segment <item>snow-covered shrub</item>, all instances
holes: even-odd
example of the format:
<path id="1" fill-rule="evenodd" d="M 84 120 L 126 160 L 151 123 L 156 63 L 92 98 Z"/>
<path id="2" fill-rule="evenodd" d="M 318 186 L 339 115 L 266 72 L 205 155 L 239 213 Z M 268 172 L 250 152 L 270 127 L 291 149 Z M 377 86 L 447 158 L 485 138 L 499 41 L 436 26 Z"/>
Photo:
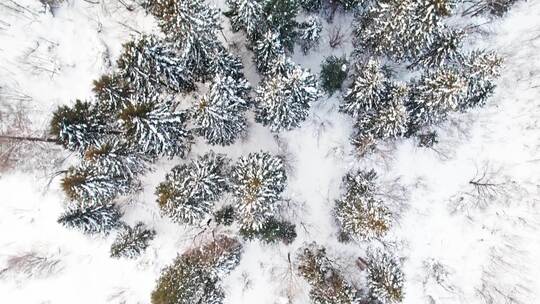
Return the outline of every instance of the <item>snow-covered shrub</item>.
<path id="1" fill-rule="evenodd" d="M 331 95 L 336 91 L 341 89 L 343 83 L 347 77 L 348 66 L 348 62 L 345 57 L 328 56 L 325 60 L 321 66 L 321 74 L 320 72 L 321 86 L 325 92 Z"/>
<path id="2" fill-rule="evenodd" d="M 121 225 L 120 220 L 121 214 L 112 203 L 105 205 L 95 205 L 83 207 L 69 207 L 67 211 L 59 217 L 58 222 L 64 226 L 70 228 L 77 229 L 86 234 L 94 234 L 98 233 L 107 234 L 113 229 L 117 228 Z"/>
<path id="3" fill-rule="evenodd" d="M 153 229 L 148 229 L 142 222 L 138 222 L 133 228 L 126 225 L 124 226 L 117 236 L 111 247 L 110 254 L 111 252 L 111 257 L 117 257 L 134 258 L 138 256 L 149 246 L 149 242 L 153 239 L 156 233 Z"/>

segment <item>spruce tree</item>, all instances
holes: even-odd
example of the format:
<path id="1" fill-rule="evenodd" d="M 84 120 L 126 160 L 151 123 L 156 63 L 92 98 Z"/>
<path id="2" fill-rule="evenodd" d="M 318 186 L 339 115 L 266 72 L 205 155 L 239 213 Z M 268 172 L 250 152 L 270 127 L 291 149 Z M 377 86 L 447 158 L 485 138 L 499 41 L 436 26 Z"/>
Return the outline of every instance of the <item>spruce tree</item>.
<path id="1" fill-rule="evenodd" d="M 176 258 L 172 265 L 168 266 L 162 270 L 162 273 L 151 296 L 151 304 L 190 304 L 194 303 L 203 304 L 222 304 L 225 297 L 225 293 L 221 284 L 221 278 L 230 272 L 239 264 L 242 248 L 240 242 L 227 236 L 217 236 L 214 240 L 200 247 L 189 250 Z"/>
<path id="2" fill-rule="evenodd" d="M 261 34 L 261 27 L 264 29 L 263 8 L 259 0 L 227 0 L 226 2 L 230 9 L 224 14 L 230 18 L 233 31 L 244 30 L 249 38 L 253 39 Z"/>
<path id="3" fill-rule="evenodd" d="M 311 285 L 310 296 L 312 303 L 323 304 L 355 304 L 360 300 L 355 289 L 351 285 L 336 268 L 332 260 L 328 258 L 325 248 L 314 243 L 311 243 L 301 248 L 297 258 L 298 270 L 299 274 Z"/>
<path id="4" fill-rule="evenodd" d="M 210 67 L 216 51 L 220 46 L 218 38 L 218 33 L 221 28 L 219 22 L 219 15 L 218 10 L 210 6 L 203 0 L 159 0 L 151 3 L 149 10 L 157 19 L 159 25 L 169 41 L 176 47 L 184 60 L 188 69 L 193 72 L 195 78 L 200 79 L 204 79 L 208 77 L 208 71 Z"/>
<path id="5" fill-rule="evenodd" d="M 254 60 L 256 64 L 257 70 L 261 73 L 265 74 L 271 69 L 272 65 L 276 59 L 280 56 L 284 54 L 284 49 L 282 45 L 278 34 L 270 30 L 262 35 L 260 39 L 256 41 L 253 49 L 254 55 Z"/>
<path id="6" fill-rule="evenodd" d="M 267 77 L 256 91 L 255 104 L 256 121 L 270 128 L 272 132 L 279 132 L 285 130 L 291 130 L 298 127 L 307 118 L 311 104 L 317 100 L 320 96 L 317 81 L 314 75 L 297 65 L 293 65 L 289 68 L 285 68 L 284 75 L 279 74 Z"/>
<path id="7" fill-rule="evenodd" d="M 227 159 L 222 155 L 210 152 L 193 160 L 189 163 L 176 166 L 167 175 L 164 182 L 160 183 L 156 191 L 158 198 L 158 203 L 162 213 L 169 217 L 174 221 L 179 223 L 196 224 L 207 216 L 211 214 L 216 200 L 218 200 L 227 188 Z"/>
<path id="8" fill-rule="evenodd" d="M 479 106 L 483 106 L 487 100 L 493 93 L 496 87 L 495 82 L 499 75 L 502 63 L 502 59 L 494 52 L 475 50 L 465 57 L 462 70 L 467 81 L 467 89 L 466 96 L 460 103 L 460 109 L 463 110 Z"/>
<path id="9" fill-rule="evenodd" d="M 285 188 L 287 178 L 285 172 L 283 163 L 281 159 L 266 152 L 261 152 L 257 153 L 251 153 L 247 156 L 241 157 L 232 169 L 231 180 L 231 185 L 235 199 L 235 205 L 242 228 L 249 229 L 260 230 L 269 219 L 276 215 L 281 197 L 281 193 Z"/>
<path id="10" fill-rule="evenodd" d="M 89 102 L 85 101 L 76 100 L 75 104 L 71 107 L 65 106 L 60 106 L 53 114 L 50 124 L 50 133 L 57 139 L 58 143 L 63 145 L 67 149 L 74 151 L 83 151 L 90 146 L 98 144 L 100 138 L 109 132 L 106 123 L 106 119 L 94 105 Z"/>
<path id="11" fill-rule="evenodd" d="M 63 190 L 69 200 L 77 202 L 82 205 L 94 205 L 107 203 L 111 201 L 118 195 L 126 194 L 132 190 L 132 180 L 122 175 L 113 175 L 112 172 L 104 172 L 99 168 L 92 164 L 83 164 L 81 166 L 69 168 L 64 178 L 62 179 L 61 184 Z"/>
<path id="12" fill-rule="evenodd" d="M 91 147 L 84 151 L 83 158 L 84 163 L 92 166 L 100 173 L 131 180 L 148 169 L 148 163 L 153 160 L 135 149 L 128 143 L 117 137 L 105 137 L 99 141 L 99 144 Z"/>
<path id="13" fill-rule="evenodd" d="M 347 69 L 348 62 L 344 56 L 340 58 L 335 56 L 328 56 L 325 60 L 321 67 L 321 71 L 320 76 L 321 86 L 325 92 L 331 95 L 337 90 L 341 90 L 343 83 L 347 77 L 348 67 Z"/>
<path id="14" fill-rule="evenodd" d="M 187 118 L 185 113 L 177 113 L 172 111 L 172 104 L 168 101 L 159 100 L 157 96 L 148 96 L 137 99 L 133 98 L 122 108 L 119 114 L 120 125 L 130 143 L 140 151 L 150 156 L 183 156 L 189 151 L 192 140 L 192 135 L 186 128 L 186 122 Z"/>
<path id="15" fill-rule="evenodd" d="M 289 244 L 293 242 L 297 235 L 295 229 L 295 225 L 287 221 L 283 220 L 279 220 L 273 217 L 272 217 L 264 223 L 261 228 L 256 229 L 250 228 L 241 228 L 239 232 L 245 239 L 251 240 L 256 238 L 266 243 L 273 243 L 281 241 L 285 244 Z"/>
<path id="16" fill-rule="evenodd" d="M 207 94 L 199 102 L 192 111 L 195 125 L 195 132 L 204 137 L 208 143 L 215 145 L 231 145 L 240 136 L 246 131 L 247 125 L 245 114 L 249 104 L 247 94 L 249 90 L 249 84 L 243 79 L 236 80 L 229 76 L 216 75 L 212 84 Z"/>
<path id="17" fill-rule="evenodd" d="M 389 80 L 379 61 L 371 60 L 364 65 L 358 63 L 355 68 L 356 73 L 353 76 L 353 82 L 345 94 L 344 99 L 340 107 L 341 111 L 354 117 L 358 117 L 370 111 L 379 109 L 384 105 L 385 101 L 388 97 L 387 90 L 389 84 Z"/>
<path id="18" fill-rule="evenodd" d="M 299 24 L 298 29 L 298 35 L 297 39 L 298 39 L 302 49 L 303 53 L 306 54 L 312 49 L 318 45 L 321 36 L 322 28 L 322 24 L 319 18 L 314 16 L 310 16 L 303 22 Z"/>
<path id="19" fill-rule="evenodd" d="M 443 67 L 434 71 L 428 70 L 421 77 L 414 85 L 411 94 L 408 110 L 410 114 L 411 131 L 417 130 L 423 126 L 430 125 L 441 121 L 446 118 L 449 112 L 457 110 L 460 102 L 466 94 L 466 79 L 452 69 Z"/>
<path id="20" fill-rule="evenodd" d="M 370 254 L 368 261 L 368 271 L 367 276 L 369 292 L 371 296 L 379 301 L 383 304 L 401 303 L 404 297 L 403 288 L 403 274 L 397 261 L 387 252 L 378 252 Z"/>
<path id="21" fill-rule="evenodd" d="M 122 229 L 118 234 L 111 247 L 110 253 L 112 257 L 118 258 L 122 257 L 129 258 L 135 258 L 143 253 L 145 249 L 149 246 L 149 242 L 155 237 L 156 233 L 154 230 L 146 228 L 143 222 L 138 222 L 133 228 L 126 225 L 124 225 Z"/>
<path id="22" fill-rule="evenodd" d="M 190 91 L 195 88 L 190 68 L 187 64 L 185 59 L 177 54 L 169 43 L 159 40 L 154 36 L 143 36 L 134 41 L 129 42 L 124 45 L 124 50 L 117 62 L 119 75 L 131 90 L 140 94 L 146 95 L 158 91 L 168 90 L 173 92 Z"/>
<path id="23" fill-rule="evenodd" d="M 58 223 L 68 228 L 77 229 L 86 234 L 97 234 L 95 233 L 108 234 L 111 230 L 120 226 L 120 221 L 121 213 L 111 204 L 106 204 L 104 205 L 96 205 L 80 207 L 71 207 L 58 219 Z"/>
<path id="24" fill-rule="evenodd" d="M 376 188 L 374 181 L 376 176 L 374 171 L 358 171 L 349 173 L 344 177 L 343 182 L 344 193 L 341 198 L 336 201 L 335 215 L 340 227 L 341 231 L 348 236 L 362 240 L 368 240 L 382 237 L 389 230 L 391 223 L 391 212 L 384 206 L 383 202 L 374 197 L 374 192 Z"/>
<path id="25" fill-rule="evenodd" d="M 295 19 L 299 11 L 299 0 L 264 0 L 263 11 L 269 28 L 279 34 L 280 41 L 284 48 L 292 52 L 294 47 L 294 43 L 297 33 L 295 28 L 299 25 Z"/>
<path id="26" fill-rule="evenodd" d="M 244 78 L 243 69 L 243 65 L 241 60 L 238 56 L 234 55 L 227 50 L 224 46 L 220 45 L 216 51 L 212 59 L 211 64 L 208 71 L 209 76 L 206 78 L 211 79 L 217 75 L 229 76 L 234 79 L 239 80 Z"/>
<path id="27" fill-rule="evenodd" d="M 93 91 L 98 102 L 98 107 L 104 111 L 109 112 L 116 112 L 134 92 L 128 86 L 122 77 L 117 74 L 113 74 L 109 75 L 103 75 L 97 80 L 93 80 Z"/>
<path id="28" fill-rule="evenodd" d="M 397 138 L 407 133 L 409 114 L 405 106 L 408 102 L 408 89 L 405 85 L 393 84 L 388 90 L 387 97 L 382 106 L 373 111 L 370 111 L 359 117 L 356 123 L 356 136 L 361 137 L 368 136 L 377 139 Z"/>
<path id="29" fill-rule="evenodd" d="M 446 29 L 437 32 L 434 36 L 433 41 L 422 53 L 414 63 L 409 66 L 410 68 L 414 68 L 418 66 L 426 68 L 434 68 L 461 61 L 461 44 L 465 35 L 462 30 Z"/>

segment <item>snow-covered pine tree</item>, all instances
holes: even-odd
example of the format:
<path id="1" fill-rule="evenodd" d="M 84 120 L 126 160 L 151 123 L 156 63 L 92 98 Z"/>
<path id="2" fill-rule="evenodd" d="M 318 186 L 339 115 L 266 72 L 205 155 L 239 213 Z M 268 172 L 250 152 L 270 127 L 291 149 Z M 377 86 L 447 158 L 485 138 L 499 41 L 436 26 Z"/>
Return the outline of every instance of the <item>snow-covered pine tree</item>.
<path id="1" fill-rule="evenodd" d="M 97 80 L 93 80 L 93 89 L 92 89 L 99 104 L 98 107 L 104 111 L 111 113 L 111 112 L 115 112 L 124 104 L 125 100 L 129 98 L 130 95 L 134 93 L 132 89 L 129 88 L 122 78 L 122 77 L 116 74 L 109 75 L 103 75 Z"/>
<path id="2" fill-rule="evenodd" d="M 348 60 L 344 57 L 329 56 L 325 60 L 321 67 L 321 71 L 320 76 L 321 86 L 327 93 L 331 95 L 337 90 L 341 90 L 343 83 L 347 77 L 348 65 Z"/>
<path id="3" fill-rule="evenodd" d="M 502 58 L 493 52 L 478 50 L 470 53 L 464 60 L 463 67 L 461 68 L 467 81 L 467 91 L 466 96 L 460 103 L 460 109 L 463 110 L 479 106 L 483 106 L 488 98 L 492 95 L 496 86 L 494 82 L 498 78 L 500 71 L 499 71 L 502 64 Z"/>
<path id="4" fill-rule="evenodd" d="M 132 97 L 120 111 L 119 115 L 120 125 L 130 143 L 134 147 L 139 151 L 151 156 L 183 156 L 189 151 L 191 143 L 193 139 L 192 135 L 186 127 L 187 115 L 182 112 L 173 112 L 171 102 L 161 100 L 155 95 L 148 96 Z"/>
<path id="5" fill-rule="evenodd" d="M 276 215 L 280 203 L 281 193 L 285 187 L 287 178 L 285 172 L 283 161 L 278 156 L 273 156 L 266 152 L 261 152 L 257 153 L 251 153 L 247 156 L 241 157 L 233 167 L 231 178 L 231 185 L 235 199 L 235 206 L 241 226 L 246 229 L 252 229 L 259 230 L 272 217 Z"/>
<path id="6" fill-rule="evenodd" d="M 226 0 L 230 10 L 226 12 L 225 15 L 230 18 L 231 26 L 234 31 L 244 30 L 250 39 L 254 39 L 259 36 L 262 31 L 265 27 L 264 23 L 263 8 L 259 0 Z"/>
<path id="7" fill-rule="evenodd" d="M 367 276 L 369 291 L 371 296 L 379 301 L 383 304 L 388 304 L 401 303 L 404 297 L 403 286 L 404 277 L 398 262 L 388 252 L 378 252 L 374 253 L 371 253 L 368 259 L 368 271 Z"/>
<path id="8" fill-rule="evenodd" d="M 111 246 L 110 252 L 112 257 L 118 258 L 122 257 L 129 258 L 135 258 L 143 253 L 145 249 L 149 246 L 149 242 L 155 237 L 156 233 L 153 229 L 148 229 L 144 223 L 138 222 L 133 228 L 126 225 L 120 230 L 116 238 Z"/>
<path id="9" fill-rule="evenodd" d="M 243 65 L 241 60 L 238 56 L 234 55 L 227 50 L 223 45 L 220 45 L 213 57 L 208 72 L 208 78 L 213 79 L 212 77 L 219 74 L 225 76 L 229 76 L 233 78 L 239 80 L 244 78 L 243 69 Z"/>
<path id="10" fill-rule="evenodd" d="M 254 55 L 254 60 L 256 64 L 257 70 L 261 73 L 266 74 L 272 67 L 273 62 L 279 58 L 280 56 L 284 54 L 284 49 L 282 45 L 278 34 L 270 30 L 262 35 L 260 39 L 256 41 L 253 49 Z"/>
<path id="11" fill-rule="evenodd" d="M 212 84 L 207 94 L 201 98 L 192 111 L 195 127 L 195 132 L 204 137 L 208 143 L 215 145 L 229 145 L 235 142 L 236 139 L 246 132 L 247 122 L 245 115 L 249 103 L 247 99 L 250 86 L 243 78 L 236 80 L 229 76 L 216 75 Z"/>
<path id="12" fill-rule="evenodd" d="M 471 4 L 468 8 L 464 10 L 463 15 L 467 15 L 476 16 L 484 14 L 500 17 L 504 16 L 508 12 L 512 6 L 520 0 L 471 0 L 473 1 L 466 1 Z"/>
<path id="13" fill-rule="evenodd" d="M 92 146 L 85 150 L 83 156 L 83 161 L 84 163 L 93 167 L 100 173 L 117 177 L 122 177 L 126 179 L 133 179 L 137 175 L 143 173 L 148 167 L 148 163 L 152 161 L 152 159 L 140 152 L 136 150 L 129 144 L 117 137 L 111 137 L 102 138 L 98 145 Z"/>
<path id="14" fill-rule="evenodd" d="M 359 299 L 357 292 L 351 284 L 345 280 L 343 276 L 335 266 L 332 260 L 328 258 L 325 248 L 314 243 L 312 243 L 300 248 L 297 259 L 298 271 L 301 276 L 305 278 L 307 282 L 311 285 L 310 296 L 312 303 L 321 304 L 353 304 L 358 303 Z"/>
<path id="15" fill-rule="evenodd" d="M 354 117 L 359 117 L 367 113 L 367 112 L 379 109 L 383 106 L 388 96 L 387 88 L 389 83 L 389 79 L 386 75 L 380 62 L 375 60 L 369 60 L 365 65 L 358 63 L 355 67 L 355 73 L 353 76 L 353 81 L 350 87 L 345 94 L 344 98 L 339 110 Z"/>
<path id="16" fill-rule="evenodd" d="M 169 41 L 176 47 L 186 63 L 188 70 L 192 71 L 195 78 L 200 79 L 204 79 L 208 77 L 208 71 L 216 51 L 220 46 L 218 35 L 221 28 L 219 21 L 219 11 L 213 7 L 208 5 L 204 0 L 156 0 L 151 3 L 148 10 L 156 17 L 159 25 Z"/>
<path id="17" fill-rule="evenodd" d="M 138 94 L 145 95 L 165 90 L 169 90 L 173 92 L 190 91 L 195 89 L 193 78 L 190 68 L 187 64 L 185 59 L 174 51 L 171 44 L 160 40 L 154 36 L 143 35 L 137 39 L 124 44 L 124 50 L 117 62 L 118 70 L 119 75 L 130 89 Z"/>
<path id="18" fill-rule="evenodd" d="M 410 114 L 410 131 L 415 132 L 421 127 L 436 123 L 446 118 L 449 112 L 457 110 L 460 102 L 462 101 L 466 93 L 467 83 L 463 76 L 456 72 L 452 68 L 442 67 L 434 71 L 427 70 L 413 86 L 408 106 L 408 110 Z"/>
<path id="19" fill-rule="evenodd" d="M 263 0 L 263 11 L 266 18 L 269 29 L 277 33 L 278 33 L 281 44 L 286 50 L 292 52 L 294 48 L 294 44 L 297 33 L 296 29 L 298 25 L 297 21 L 295 20 L 300 8 L 299 1 L 297 0 Z"/>
<path id="20" fill-rule="evenodd" d="M 180 223 L 196 224 L 205 217 L 211 214 L 216 200 L 220 197 L 227 188 L 227 170 L 228 160 L 222 155 L 210 152 L 186 164 L 179 165 L 173 168 L 171 172 L 167 174 L 165 181 L 159 184 L 156 191 L 158 198 L 158 203 L 162 213 L 169 217 L 175 222 Z"/>
<path id="21" fill-rule="evenodd" d="M 238 240 L 223 235 L 215 237 L 215 240 L 198 248 L 191 249 L 176 258 L 172 265 L 164 268 L 151 297 L 151 304 L 218 304 L 223 303 L 225 295 L 220 279 L 234 269 L 239 263 L 241 255 L 242 246 Z"/>
<path id="22" fill-rule="evenodd" d="M 344 177 L 343 182 L 344 194 L 336 201 L 335 214 L 336 218 L 343 233 L 348 236 L 362 240 L 368 240 L 382 237 L 389 230 L 391 223 L 391 214 L 387 207 L 384 206 L 383 202 L 373 197 L 376 187 L 374 181 L 376 177 L 375 171 L 362 171 L 350 172 Z"/>
<path id="23" fill-rule="evenodd" d="M 83 151 L 90 146 L 98 144 L 100 138 L 109 132 L 106 123 L 106 119 L 94 105 L 89 102 L 85 101 L 76 100 L 75 104 L 71 107 L 67 106 L 60 106 L 53 114 L 50 124 L 50 134 L 55 137 L 59 144 L 61 144 L 67 149 L 78 152 Z"/>
<path id="24" fill-rule="evenodd" d="M 94 234 L 98 233 L 107 234 L 112 230 L 120 226 L 120 220 L 121 214 L 113 204 L 106 204 L 104 205 L 80 206 L 68 208 L 65 213 L 60 216 L 57 222 L 68 228 L 77 229 L 86 234 Z"/>
<path id="25" fill-rule="evenodd" d="M 297 39 L 298 39 L 304 54 L 307 54 L 310 50 L 318 45 L 321 36 L 322 28 L 322 24 L 319 18 L 315 16 L 310 16 L 303 22 L 299 24 L 298 29 L 298 35 Z"/>
<path id="26" fill-rule="evenodd" d="M 355 43 L 358 48 L 356 52 L 365 53 L 365 48 L 376 55 L 385 55 L 395 60 L 416 59 L 423 49 L 432 42 L 433 35 L 442 25 L 442 20 L 451 15 L 456 2 L 455 0 L 383 0 L 374 2 L 365 13 L 357 15 L 355 30 Z"/>
<path id="27" fill-rule="evenodd" d="M 422 67 L 427 68 L 435 68 L 441 66 L 448 65 L 452 63 L 459 62 L 462 60 L 461 49 L 461 44 L 465 34 L 462 30 L 452 29 L 441 29 L 435 34 L 432 42 L 418 57 L 409 67 L 410 68 Z"/>
<path id="28" fill-rule="evenodd" d="M 92 164 L 84 163 L 78 167 L 72 167 L 68 169 L 66 174 L 61 183 L 62 188 L 67 197 L 71 201 L 77 202 L 83 206 L 92 205 L 103 204 L 111 201 L 118 195 L 126 194 L 133 189 L 132 180 L 121 175 L 114 175 L 109 172 L 104 172 L 99 168 Z"/>
<path id="29" fill-rule="evenodd" d="M 394 84 L 388 87 L 387 100 L 385 100 L 383 105 L 374 111 L 369 112 L 359 117 L 356 123 L 356 133 L 355 137 L 363 137 L 367 135 L 376 139 L 396 138 L 406 134 L 408 124 L 409 114 L 405 106 L 407 104 L 408 92 L 407 86 L 400 84 Z"/>
<path id="30" fill-rule="evenodd" d="M 284 75 L 278 74 L 268 76 L 256 90 L 255 105 L 255 120 L 270 128 L 272 132 L 279 132 L 285 130 L 291 130 L 297 127 L 307 118 L 311 104 L 321 96 L 315 76 L 308 71 L 293 63 L 289 68 L 285 67 Z"/>

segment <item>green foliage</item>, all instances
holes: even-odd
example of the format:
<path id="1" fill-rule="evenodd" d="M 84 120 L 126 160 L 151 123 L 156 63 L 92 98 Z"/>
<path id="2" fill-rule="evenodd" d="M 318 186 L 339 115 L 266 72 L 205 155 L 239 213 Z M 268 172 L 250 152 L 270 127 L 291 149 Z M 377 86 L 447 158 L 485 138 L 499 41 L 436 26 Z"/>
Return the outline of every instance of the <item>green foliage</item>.
<path id="1" fill-rule="evenodd" d="M 223 303 L 225 294 L 220 282 L 221 278 L 237 266 L 240 260 L 241 250 L 241 244 L 235 239 L 230 238 L 226 236 L 218 236 L 215 240 L 200 247 L 189 250 L 177 257 L 173 264 L 163 269 L 162 273 L 151 296 L 151 304 L 216 304 Z"/>
<path id="2" fill-rule="evenodd" d="M 130 258 L 134 258 L 140 255 L 149 246 L 149 242 L 155 237 L 156 233 L 154 230 L 146 228 L 146 227 L 141 221 L 132 228 L 126 225 L 122 229 L 111 246 L 111 250 L 110 251 L 111 257 L 119 258 L 121 257 Z"/>
<path id="3" fill-rule="evenodd" d="M 348 66 L 347 68 L 348 62 L 345 57 L 328 56 L 325 60 L 321 67 L 320 79 L 322 88 L 331 96 L 336 90 L 341 90 L 343 82 L 344 82 L 347 76 Z"/>
<path id="4" fill-rule="evenodd" d="M 286 244 L 289 244 L 293 242 L 297 235 L 295 229 L 295 225 L 289 222 L 285 221 L 281 221 L 273 217 L 272 217 L 263 224 L 261 228 L 257 229 L 247 228 L 240 228 L 240 235 L 249 240 L 254 239 L 259 239 L 267 243 L 274 243 L 278 241 L 281 241 Z"/>

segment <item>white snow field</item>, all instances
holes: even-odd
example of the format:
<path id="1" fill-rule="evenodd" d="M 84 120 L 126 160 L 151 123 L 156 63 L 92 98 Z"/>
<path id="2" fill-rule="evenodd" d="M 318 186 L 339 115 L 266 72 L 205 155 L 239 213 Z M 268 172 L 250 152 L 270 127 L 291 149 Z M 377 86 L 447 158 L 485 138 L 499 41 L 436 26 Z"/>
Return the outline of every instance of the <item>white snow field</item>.
<path id="1" fill-rule="evenodd" d="M 440 142 L 431 149 L 419 148 L 415 139 L 401 139 L 380 145 L 375 153 L 359 159 L 349 141 L 353 118 L 338 112 L 339 96 L 321 98 L 312 108 L 309 118 L 297 129 L 274 136 L 250 116 L 249 136 L 231 147 L 211 147 L 198 140 L 188 159 L 212 149 L 234 158 L 261 150 L 283 155 L 287 161 L 288 184 L 284 196 L 292 200 L 284 215 L 296 225 L 298 236 L 292 244 L 264 244 L 257 240 L 246 241 L 240 265 L 224 280 L 227 304 L 266 304 L 309 303 L 309 285 L 292 270 L 288 257 L 294 259 L 298 248 L 311 240 L 324 245 L 353 285 L 363 286 L 364 275 L 355 264 L 356 257 L 365 256 L 367 246 L 383 246 L 378 243 L 339 243 L 332 213 L 333 202 L 340 194 L 341 179 L 346 172 L 354 168 L 376 169 L 382 188 L 380 196 L 399 215 L 385 241 L 402 261 L 405 278 L 405 303 L 528 304 L 540 303 L 540 133 L 540 1 L 521 1 L 505 16 L 482 25 L 483 32 L 467 42 L 472 46 L 495 50 L 505 59 L 495 94 L 485 107 L 454 114 L 438 129 Z M 66 203 L 55 172 L 66 168 L 74 157 L 52 144 L 32 144 L 22 148 L 14 169 L 0 171 L 0 303 L 21 304 L 150 303 L 150 295 L 162 268 L 171 263 L 175 256 L 206 239 L 199 228 L 178 225 L 160 215 L 154 192 L 156 186 L 173 166 L 186 160 L 160 160 L 143 181 L 145 190 L 121 204 L 127 224 L 142 221 L 156 230 L 157 235 L 143 255 L 135 259 L 114 259 L 109 256 L 109 249 L 115 235 L 89 236 L 63 227 L 56 222 Z M 27 115 L 25 134 L 43 135 L 53 110 L 59 105 L 91 97 L 92 81 L 112 68 L 124 42 L 141 33 L 158 33 L 154 20 L 141 9 L 130 10 L 119 0 L 67 0 L 57 8 L 47 11 L 38 0 L 0 0 L 0 104 L 23 108 Z M 349 30 L 350 16 L 338 15 L 333 25 L 325 24 L 321 47 L 306 57 L 299 50 L 292 59 L 317 74 L 322 59 L 330 54 L 342 55 L 351 52 L 350 40 L 340 49 L 327 48 L 327 31 L 338 24 Z M 239 42 L 247 77 L 255 88 L 259 80 L 248 52 L 243 46 L 243 34 L 230 32 L 227 18 L 222 17 L 226 43 Z M 485 193 L 479 193 L 472 182 L 481 181 L 494 185 Z M 224 8 L 223 0 L 213 0 L 214 5 Z M 190 102 L 190 96 L 180 97 Z"/>

